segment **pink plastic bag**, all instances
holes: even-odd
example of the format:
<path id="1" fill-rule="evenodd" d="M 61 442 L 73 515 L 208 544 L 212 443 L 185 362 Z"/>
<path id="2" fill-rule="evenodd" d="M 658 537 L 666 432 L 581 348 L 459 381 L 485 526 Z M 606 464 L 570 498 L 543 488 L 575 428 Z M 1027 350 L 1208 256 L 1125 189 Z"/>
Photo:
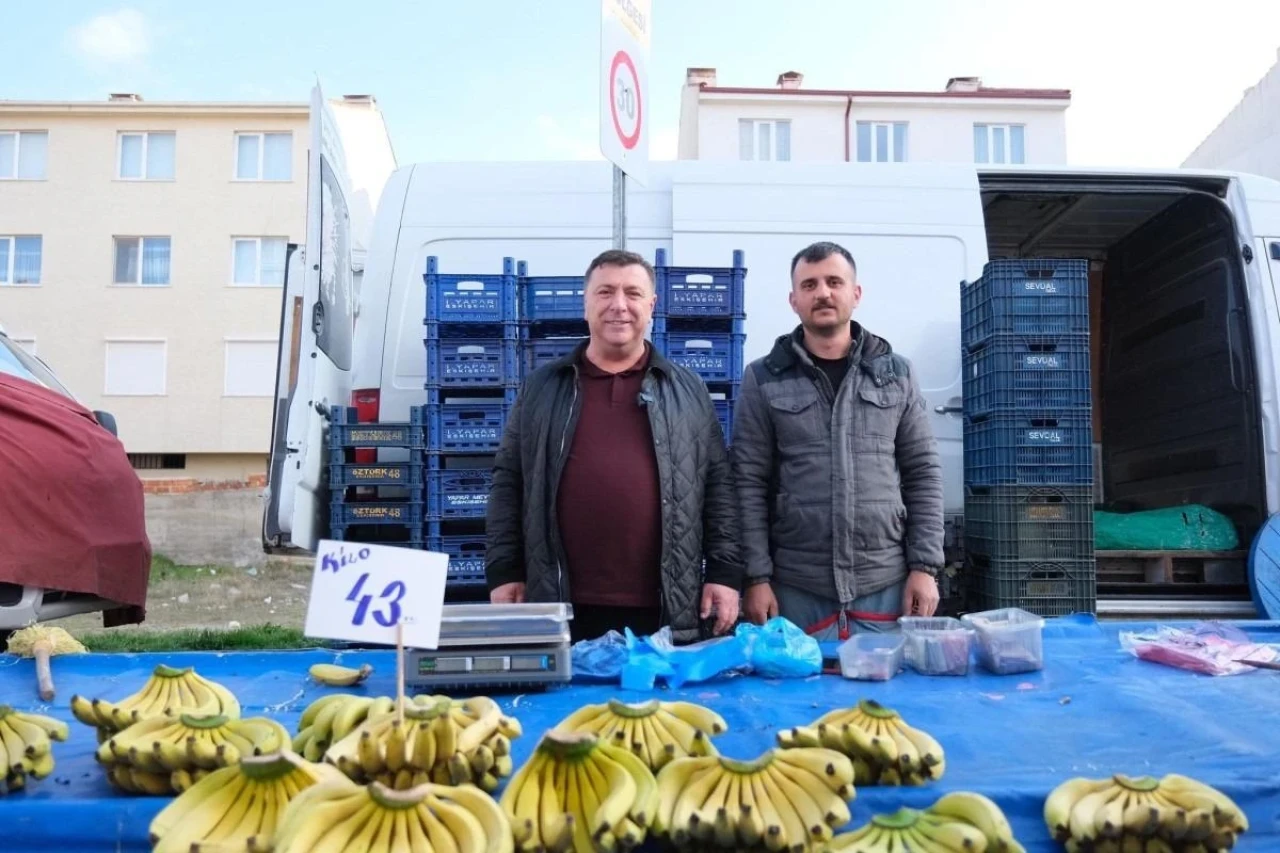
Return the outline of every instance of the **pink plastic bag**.
<path id="1" fill-rule="evenodd" d="M 1120 638 L 1122 647 L 1140 659 L 1211 676 L 1234 675 L 1257 671 L 1252 667 L 1238 661 L 1273 662 L 1280 658 L 1280 652 L 1275 647 L 1253 643 L 1243 631 L 1220 623 L 1199 623 L 1189 630 L 1162 626 L 1150 633 L 1122 632 Z"/>

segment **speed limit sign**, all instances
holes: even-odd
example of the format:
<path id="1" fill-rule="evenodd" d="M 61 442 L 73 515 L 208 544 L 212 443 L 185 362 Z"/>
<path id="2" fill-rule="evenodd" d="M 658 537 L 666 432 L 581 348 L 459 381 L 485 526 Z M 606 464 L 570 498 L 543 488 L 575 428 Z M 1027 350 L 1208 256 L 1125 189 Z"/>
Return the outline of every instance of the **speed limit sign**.
<path id="1" fill-rule="evenodd" d="M 602 0 L 600 120 L 601 153 L 640 185 L 646 182 L 648 162 L 648 91 L 647 70 L 651 25 L 651 0 Z"/>

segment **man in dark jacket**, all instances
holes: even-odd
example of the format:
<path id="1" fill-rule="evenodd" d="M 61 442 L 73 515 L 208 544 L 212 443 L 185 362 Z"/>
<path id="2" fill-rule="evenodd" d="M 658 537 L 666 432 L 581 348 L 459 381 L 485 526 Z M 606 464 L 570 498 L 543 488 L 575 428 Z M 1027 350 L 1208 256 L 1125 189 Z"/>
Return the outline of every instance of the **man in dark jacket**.
<path id="1" fill-rule="evenodd" d="M 906 359 L 850 318 L 861 297 L 853 257 L 835 243 L 816 243 L 793 258 L 790 303 L 802 322 L 793 333 L 779 337 L 770 353 L 747 367 L 735 413 L 732 453 L 741 517 L 746 576 L 744 615 L 758 624 L 777 613 L 822 639 L 844 638 L 853 630 L 891 629 L 900 614 L 933 615 L 938 602 L 937 574 L 943 565 L 943 489 L 939 457 L 918 384 Z"/>
<path id="2" fill-rule="evenodd" d="M 572 602 L 574 641 L 627 627 L 644 635 L 670 624 L 676 643 L 700 640 L 704 621 L 714 615 L 714 633 L 725 633 L 737 620 L 743 568 L 738 548 L 738 522 L 731 472 L 721 431 L 705 385 L 696 374 L 663 358 L 644 338 L 657 300 L 653 268 L 638 254 L 608 250 L 593 260 L 586 274 L 585 314 L 591 336 L 570 355 L 529 375 L 510 414 L 495 466 L 487 513 L 487 581 L 493 603 Z"/>

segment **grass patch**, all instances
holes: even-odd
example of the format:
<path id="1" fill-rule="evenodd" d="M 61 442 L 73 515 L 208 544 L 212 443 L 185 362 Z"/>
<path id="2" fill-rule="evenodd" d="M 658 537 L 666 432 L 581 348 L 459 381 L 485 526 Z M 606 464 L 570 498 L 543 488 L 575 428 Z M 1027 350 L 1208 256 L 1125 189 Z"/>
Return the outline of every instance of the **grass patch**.
<path id="1" fill-rule="evenodd" d="M 326 646 L 326 641 L 306 638 L 300 629 L 267 624 L 226 630 L 190 629 L 172 631 L 116 630 L 83 634 L 80 639 L 90 652 L 157 652 L 202 651 L 265 650 L 312 648 Z"/>
<path id="2" fill-rule="evenodd" d="M 194 566 L 180 565 L 164 555 L 153 555 L 150 571 L 150 581 L 154 583 L 167 580 L 182 580 L 191 579 L 207 575 L 212 575 L 212 571 L 228 571 L 224 568 L 217 566 Z"/>

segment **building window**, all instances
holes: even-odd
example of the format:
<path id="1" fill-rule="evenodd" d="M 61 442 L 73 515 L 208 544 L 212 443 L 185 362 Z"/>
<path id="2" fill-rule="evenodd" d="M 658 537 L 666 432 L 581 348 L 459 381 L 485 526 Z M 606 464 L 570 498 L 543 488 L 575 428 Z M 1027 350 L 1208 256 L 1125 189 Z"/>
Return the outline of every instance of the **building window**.
<path id="1" fill-rule="evenodd" d="M 120 285 L 166 286 L 170 284 L 171 241 L 169 237 L 115 237 L 114 283 Z"/>
<path id="2" fill-rule="evenodd" d="M 790 161 L 790 120 L 763 120 L 741 119 L 739 123 L 740 135 L 740 160 L 775 161 Z"/>
<path id="3" fill-rule="evenodd" d="M 232 274 L 232 284 L 247 286 L 283 286 L 286 247 L 287 239 L 283 237 L 235 237 L 233 241 Z"/>
<path id="4" fill-rule="evenodd" d="M 136 470 L 182 470 L 186 468 L 186 454 L 139 454 L 131 453 L 127 455 L 132 467 Z"/>
<path id="5" fill-rule="evenodd" d="M 166 394 L 167 346 L 165 340 L 108 340 L 106 344 L 104 395 L 113 396 L 162 396 Z"/>
<path id="6" fill-rule="evenodd" d="M 0 286 L 34 286 L 41 284 L 42 254 L 42 236 L 0 236 Z"/>
<path id="7" fill-rule="evenodd" d="M 43 180 L 47 175 L 47 155 L 48 133 L 44 131 L 0 131 L 0 179 Z"/>
<path id="8" fill-rule="evenodd" d="M 227 340 L 225 347 L 224 397 L 274 397 L 276 392 L 276 372 L 278 356 L 278 343 L 273 340 Z"/>
<path id="9" fill-rule="evenodd" d="M 860 121 L 856 123 L 857 162 L 905 162 L 907 158 L 907 122 L 868 122 Z"/>
<path id="10" fill-rule="evenodd" d="M 175 177 L 176 134 L 172 132 L 121 132 L 118 137 L 118 178 L 124 180 L 145 180 L 172 181 Z"/>
<path id="11" fill-rule="evenodd" d="M 974 161 L 979 164 L 1025 164 L 1025 131 L 1023 125 L 985 124 L 974 124 Z"/>
<path id="12" fill-rule="evenodd" d="M 236 161 L 235 176 L 236 180 L 265 181 L 288 181 L 292 179 L 292 132 L 278 133 L 237 133 L 235 138 L 236 146 Z"/>

